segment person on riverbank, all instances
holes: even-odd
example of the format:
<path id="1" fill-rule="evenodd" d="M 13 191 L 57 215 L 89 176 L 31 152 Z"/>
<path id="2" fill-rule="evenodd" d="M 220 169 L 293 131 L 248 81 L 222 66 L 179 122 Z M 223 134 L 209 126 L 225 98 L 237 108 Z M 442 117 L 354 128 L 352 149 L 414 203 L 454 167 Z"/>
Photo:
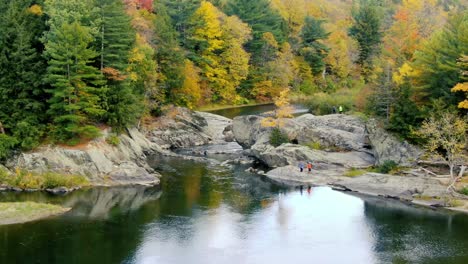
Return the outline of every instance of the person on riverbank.
<path id="1" fill-rule="evenodd" d="M 338 109 L 339 113 L 339 114 L 343 114 L 343 107 L 340 105 Z"/>
<path id="2" fill-rule="evenodd" d="M 303 172 L 304 168 L 304 163 L 303 162 L 299 162 L 299 166 L 298 164 L 300 171 L 301 172 Z"/>
<path id="3" fill-rule="evenodd" d="M 336 114 L 337 111 L 336 106 L 333 106 L 332 109 L 332 114 Z"/>
<path id="4" fill-rule="evenodd" d="M 312 163 L 311 162 L 307 162 L 307 165 L 308 173 L 311 173 L 312 165 Z"/>

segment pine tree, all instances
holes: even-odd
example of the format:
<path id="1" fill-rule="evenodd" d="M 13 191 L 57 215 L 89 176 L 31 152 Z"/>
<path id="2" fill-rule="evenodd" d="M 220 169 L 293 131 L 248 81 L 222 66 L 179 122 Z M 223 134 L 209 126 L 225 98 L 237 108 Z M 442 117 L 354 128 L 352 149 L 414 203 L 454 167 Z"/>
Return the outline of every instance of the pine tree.
<path id="1" fill-rule="evenodd" d="M 105 116 L 107 123 L 117 129 L 121 129 L 135 122 L 141 116 L 143 107 L 130 80 L 129 80 L 127 71 L 130 52 L 135 41 L 135 33 L 131 26 L 130 19 L 125 12 L 123 2 L 112 0 L 98 0 L 98 6 L 100 10 L 100 25 L 99 29 L 100 35 L 97 46 L 100 47 L 99 65 L 107 80 L 107 84 L 108 88 L 105 96 L 107 109 Z"/>
<path id="2" fill-rule="evenodd" d="M 419 99 L 422 100 L 442 98 L 449 104 L 456 105 L 463 98 L 461 94 L 451 93 L 451 89 L 462 80 L 462 65 L 456 62 L 463 55 L 468 54 L 468 10 L 451 17 L 443 30 L 435 33 L 414 55 L 414 62 L 410 64 L 415 73 L 413 79 L 418 90 Z"/>
<path id="3" fill-rule="evenodd" d="M 45 63 L 41 55 L 43 47 L 39 40 L 41 34 L 45 27 L 44 17 L 42 13 L 41 1 L 23 0 L 14 0 L 10 1 L 2 1 L 0 8 L 0 49 L 0 121 L 4 131 L 17 139 L 20 146 L 24 149 L 29 149 L 38 145 L 43 134 L 46 119 L 44 114 L 45 108 L 44 102 L 45 96 L 41 82 Z"/>
<path id="4" fill-rule="evenodd" d="M 353 9 L 352 15 L 353 17 L 353 24 L 349 31 L 350 36 L 354 38 L 358 42 L 359 48 L 359 55 L 357 63 L 363 67 L 370 67 L 371 62 L 370 61 L 377 49 L 378 45 L 381 41 L 382 37 L 381 26 L 382 23 L 379 14 L 377 5 L 374 0 L 359 0 L 359 6 L 357 10 Z"/>
<path id="5" fill-rule="evenodd" d="M 94 39 L 91 33 L 91 29 L 76 22 L 70 24 L 68 23 L 53 27 L 45 44 L 45 50 L 49 65 L 44 79 L 53 87 L 47 91 L 51 94 L 51 98 L 48 102 L 50 105 L 48 112 L 52 119 L 54 136 L 57 140 L 62 141 L 76 140 L 79 137 L 92 138 L 98 134 L 98 129 L 93 126 L 93 121 L 100 119 L 105 112 L 102 108 L 102 96 L 104 92 L 102 75 L 98 69 L 91 65 L 99 53 L 90 47 Z"/>
<path id="6" fill-rule="evenodd" d="M 301 54 L 311 67 L 313 74 L 319 74 L 324 70 L 325 66 L 324 58 L 327 56 L 330 49 L 321 42 L 322 41 L 327 38 L 330 34 L 323 29 L 322 25 L 324 22 L 323 20 L 319 20 L 309 16 L 305 18 L 305 22 L 300 35 L 302 39 L 302 43 Z"/>
<path id="7" fill-rule="evenodd" d="M 187 38 L 187 31 L 189 27 L 189 22 L 190 18 L 194 13 L 196 9 L 200 6 L 202 0 L 160 0 L 160 2 L 166 6 L 168 15 L 171 17 L 174 26 L 176 30 L 180 33 L 179 36 L 181 39 L 181 41 L 185 46 Z"/>

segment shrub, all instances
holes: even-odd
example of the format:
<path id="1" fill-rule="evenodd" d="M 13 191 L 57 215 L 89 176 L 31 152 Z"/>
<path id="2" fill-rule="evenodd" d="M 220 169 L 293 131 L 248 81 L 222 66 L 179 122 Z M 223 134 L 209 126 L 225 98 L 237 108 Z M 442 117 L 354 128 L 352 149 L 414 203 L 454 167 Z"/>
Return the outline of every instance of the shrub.
<path id="1" fill-rule="evenodd" d="M 468 195 L 468 187 L 466 186 L 462 188 L 459 192 L 460 193 L 464 195 Z"/>
<path id="2" fill-rule="evenodd" d="M 273 128 L 272 132 L 270 136 L 270 144 L 276 147 L 277 147 L 284 143 L 288 143 L 289 141 L 288 136 L 282 132 L 281 131 L 279 128 Z"/>
<path id="3" fill-rule="evenodd" d="M 2 160 L 8 158 L 9 154 L 10 156 L 12 151 L 16 146 L 17 142 L 16 138 L 9 136 L 5 134 L 0 134 L 0 160 Z"/>
<path id="4" fill-rule="evenodd" d="M 377 172 L 386 174 L 398 167 L 398 165 L 395 161 L 391 160 L 385 160 L 380 166 L 376 167 L 376 170 Z"/>
<path id="5" fill-rule="evenodd" d="M 120 140 L 118 136 L 116 135 L 110 135 L 106 138 L 106 142 L 111 145 L 116 146 L 118 146 L 120 144 Z"/>

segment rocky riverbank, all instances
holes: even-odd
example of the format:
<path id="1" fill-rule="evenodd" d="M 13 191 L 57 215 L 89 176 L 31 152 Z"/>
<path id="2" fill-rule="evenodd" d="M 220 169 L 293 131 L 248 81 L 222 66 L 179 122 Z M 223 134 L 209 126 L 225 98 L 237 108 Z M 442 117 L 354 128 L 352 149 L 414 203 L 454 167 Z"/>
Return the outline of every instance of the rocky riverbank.
<path id="1" fill-rule="evenodd" d="M 33 152 L 21 154 L 11 159 L 5 164 L 8 170 L 13 171 L 17 168 L 38 173 L 51 171 L 65 175 L 84 175 L 93 186 L 138 185 L 158 185 L 160 176 L 148 163 L 147 156 L 177 156 L 193 160 L 215 162 L 226 165 L 253 162 L 247 156 L 252 157 L 270 168 L 264 175 L 274 181 L 291 186 L 304 185 L 322 186 L 327 185 L 345 190 L 379 196 L 391 197 L 406 200 L 413 200 L 423 197 L 427 199 L 434 199 L 446 196 L 446 180 L 409 169 L 417 164 L 422 154 L 420 149 L 389 134 L 374 120 L 365 121 L 357 117 L 345 115 L 316 116 L 307 114 L 295 118 L 282 120 L 281 131 L 288 136 L 290 143 L 275 147 L 269 143 L 272 129 L 261 126 L 262 116 L 239 116 L 232 120 L 221 116 L 174 107 L 168 110 L 164 116 L 156 118 L 138 128 L 129 129 L 118 137 L 118 144 L 109 144 L 106 140 L 112 133 L 108 130 L 103 130 L 103 136 L 81 147 L 45 146 Z M 407 167 L 410 172 L 403 175 L 391 175 L 366 172 L 368 168 L 382 164 L 387 161 L 393 161 L 401 166 Z M 313 162 L 313 169 L 311 173 L 300 173 L 297 168 L 298 162 Z M 355 177 L 346 177 L 347 172 L 357 169 L 363 170 L 363 175 Z"/>
<path id="2" fill-rule="evenodd" d="M 420 149 L 391 135 L 378 125 L 376 120 L 365 121 L 357 117 L 345 115 L 314 116 L 309 113 L 296 118 L 282 120 L 281 130 L 293 144 L 289 143 L 275 147 L 270 144 L 269 140 L 272 128 L 266 128 L 261 125 L 262 116 L 246 116 L 238 117 L 233 120 L 233 133 L 236 140 L 243 146 L 251 150 L 251 155 L 272 169 L 263 174 L 270 179 L 284 185 L 293 186 L 329 186 L 346 191 L 351 191 L 370 195 L 388 197 L 417 202 L 424 199 L 420 204 L 431 205 L 448 205 L 441 201 L 441 197 L 447 197 L 446 187 L 447 179 L 434 177 L 414 169 L 423 153 Z M 402 167 L 407 168 L 407 173 L 400 175 L 393 175 L 368 172 L 370 168 L 380 165 L 391 160 Z M 311 173 L 299 172 L 298 163 L 312 162 L 313 166 Z M 362 169 L 362 175 L 353 177 L 344 176 L 349 172 L 358 169 Z"/>
<path id="3" fill-rule="evenodd" d="M 37 175 L 53 173 L 68 177 L 74 175 L 85 176 L 91 186 L 107 186 L 136 185 L 153 186 L 159 184 L 160 174 L 152 169 L 147 160 L 148 156 L 157 154 L 171 156 L 178 156 L 172 150 L 183 148 L 191 148 L 210 145 L 209 153 L 225 153 L 242 151 L 241 147 L 233 141 L 233 135 L 230 129 L 232 120 L 212 114 L 200 112 L 194 112 L 184 108 L 175 107 L 168 110 L 164 116 L 155 119 L 139 128 L 129 128 L 110 143 L 108 139 L 115 136 L 110 129 L 104 129 L 101 136 L 85 144 L 72 147 L 55 145 L 47 145 L 30 152 L 21 153 L 8 160 L 0 169 L 12 177 L 16 177 L 19 171 L 31 173 Z M 2 185 L 0 178 L 0 190 L 29 191 L 38 190 L 26 187 Z M 60 187 L 48 190 L 53 193 L 65 193 L 76 189 Z"/>

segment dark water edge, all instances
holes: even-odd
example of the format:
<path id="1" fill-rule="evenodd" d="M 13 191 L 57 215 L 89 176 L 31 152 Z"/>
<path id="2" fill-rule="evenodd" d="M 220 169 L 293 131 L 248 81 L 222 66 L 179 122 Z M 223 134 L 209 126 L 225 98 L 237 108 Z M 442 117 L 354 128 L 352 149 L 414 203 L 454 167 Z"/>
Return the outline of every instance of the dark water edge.
<path id="1" fill-rule="evenodd" d="M 74 208 L 71 212 L 62 216 L 31 223 L 0 227 L 0 263 L 245 263 L 282 263 L 293 261 L 320 263 L 468 263 L 468 215 L 411 207 L 395 201 L 353 196 L 326 188 L 285 189 L 255 175 L 245 172 L 242 166 L 230 169 L 209 163 L 203 164 L 171 158 L 153 157 L 151 163 L 163 176 L 161 188 L 98 188 L 79 191 L 63 198 L 39 193 L 14 194 L 10 193 L 0 193 L 0 201 L 30 200 L 60 204 Z"/>
<path id="2" fill-rule="evenodd" d="M 250 115 L 256 115 L 275 110 L 275 104 L 265 104 L 263 105 L 259 105 L 247 106 L 231 108 L 208 111 L 211 113 L 223 116 L 231 119 L 237 116 Z M 293 103 L 292 105 L 294 110 L 292 114 L 298 115 L 306 113 L 309 111 L 307 106 L 302 103 Z"/>

